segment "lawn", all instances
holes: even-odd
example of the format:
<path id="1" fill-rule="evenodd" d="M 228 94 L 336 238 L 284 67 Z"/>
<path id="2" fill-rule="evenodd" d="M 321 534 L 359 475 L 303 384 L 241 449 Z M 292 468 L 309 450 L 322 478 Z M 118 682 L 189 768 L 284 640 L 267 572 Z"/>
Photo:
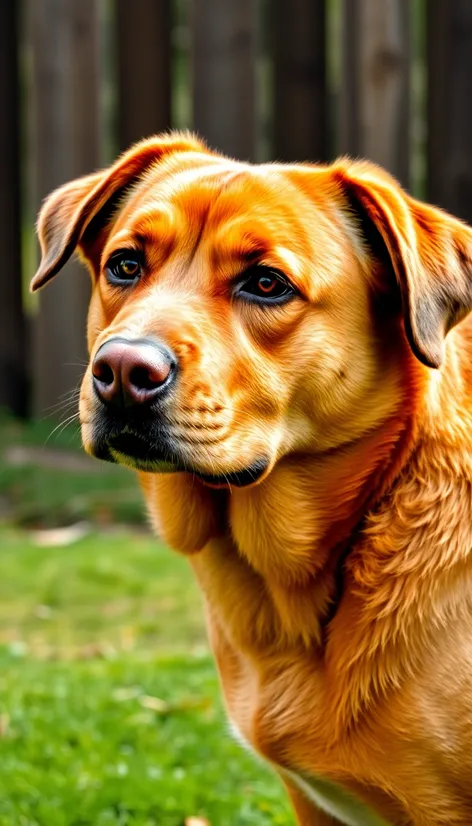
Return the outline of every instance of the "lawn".
<path id="1" fill-rule="evenodd" d="M 240 749 L 229 736 L 219 696 L 217 678 L 205 639 L 200 598 L 185 561 L 140 529 L 114 528 L 92 532 L 67 547 L 41 546 L 49 535 L 29 532 L 11 523 L 0 529 L 0 762 L 0 826 L 103 826 L 110 824 L 152 826 L 183 826 L 190 815 L 207 818 L 211 826 L 293 824 L 280 784 L 270 771 Z"/>

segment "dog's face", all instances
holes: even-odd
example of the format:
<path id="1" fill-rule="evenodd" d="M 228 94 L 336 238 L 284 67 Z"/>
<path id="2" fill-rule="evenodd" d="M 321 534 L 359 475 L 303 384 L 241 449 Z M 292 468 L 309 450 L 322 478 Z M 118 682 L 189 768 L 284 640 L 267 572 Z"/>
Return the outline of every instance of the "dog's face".
<path id="1" fill-rule="evenodd" d="M 327 183 L 321 175 L 321 204 L 312 201 L 284 170 L 256 170 L 203 155 L 179 158 L 145 173 L 123 203 L 101 252 L 89 318 L 91 361 L 82 385 L 81 409 L 84 443 L 90 453 L 146 469 L 187 468 L 212 483 L 247 484 L 264 476 L 282 455 L 296 451 L 325 451 L 360 434 L 385 412 L 385 369 L 380 366 L 381 354 L 368 281 L 353 251 L 348 222 L 337 204 L 323 193 Z M 161 388 L 149 402 L 113 405 L 102 402 L 92 375 L 106 344 L 118 340 L 150 343 L 141 349 L 143 360 L 155 358 L 151 342 L 167 354 L 170 370 Z"/>
<path id="2" fill-rule="evenodd" d="M 465 272 L 466 250 L 455 220 L 407 199 L 393 181 L 374 167 L 341 162 L 331 167 L 249 166 L 212 154 L 191 138 L 178 137 L 151 140 L 135 147 L 110 170 L 79 180 L 53 194 L 43 207 L 39 227 L 44 259 L 33 286 L 38 287 L 56 273 L 78 245 L 90 268 L 94 284 L 88 324 L 90 363 L 83 380 L 80 407 L 84 446 L 90 454 L 147 471 L 186 470 L 213 486 L 254 484 L 266 477 L 283 455 L 324 453 L 359 438 L 391 414 L 399 402 L 398 384 L 403 360 L 414 353 L 425 365 L 439 366 L 444 335 L 470 308 L 472 293 Z"/>

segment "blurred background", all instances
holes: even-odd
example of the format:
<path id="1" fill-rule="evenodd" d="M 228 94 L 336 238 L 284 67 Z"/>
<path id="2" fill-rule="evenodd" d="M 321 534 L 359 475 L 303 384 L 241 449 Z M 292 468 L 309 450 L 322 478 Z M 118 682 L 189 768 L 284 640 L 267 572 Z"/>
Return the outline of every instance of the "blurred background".
<path id="1" fill-rule="evenodd" d="M 33 225 L 43 197 L 62 183 L 110 163 L 129 143 L 170 128 L 193 128 L 213 146 L 230 155 L 249 160 L 327 161 L 342 153 L 368 157 L 389 169 L 410 191 L 472 222 L 472 3 L 468 0 L 0 0 L 0 249 L 0 547 L 0 825 L 137 824 L 172 826 L 211 824 L 288 824 L 292 822 L 277 782 L 245 756 L 226 738 L 215 673 L 206 644 L 199 598 L 184 562 L 149 537 L 140 496 L 131 473 L 90 460 L 80 452 L 75 394 L 86 359 L 84 331 L 90 283 L 86 272 L 73 260 L 38 298 L 27 291 L 39 257 Z"/>
<path id="2" fill-rule="evenodd" d="M 170 128 L 194 128 L 214 147 L 242 159 L 327 161 L 342 153 L 365 156 L 387 167 L 411 192 L 443 206 L 466 220 L 472 220 L 472 6 L 467 0 L 2 0 L 0 7 L 0 106 L 3 122 L 0 138 L 0 235 L 2 252 L 0 322 L 0 405 L 16 414 L 41 416 L 76 384 L 85 357 L 84 320 L 88 298 L 88 276 L 73 264 L 36 300 L 28 295 L 27 286 L 38 260 L 33 225 L 41 200 L 61 183 L 106 165 L 133 141 Z"/>

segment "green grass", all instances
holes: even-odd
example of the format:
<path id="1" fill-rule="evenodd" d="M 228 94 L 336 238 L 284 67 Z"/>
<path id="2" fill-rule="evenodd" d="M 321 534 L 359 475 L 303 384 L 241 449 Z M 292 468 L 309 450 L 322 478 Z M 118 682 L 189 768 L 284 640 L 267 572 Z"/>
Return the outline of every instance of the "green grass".
<path id="1" fill-rule="evenodd" d="M 267 769 L 241 750 L 230 738 L 219 696 L 216 673 L 206 644 L 200 599 L 186 562 L 147 535 L 116 532 L 93 534 L 71 546 L 59 548 L 35 547 L 22 530 L 3 528 L 0 535 L 0 826 L 104 826 L 108 824 L 151 826 L 183 826 L 186 816 L 205 816 L 213 826 L 264 826 L 271 823 L 287 826 L 293 822 L 279 782 Z"/>

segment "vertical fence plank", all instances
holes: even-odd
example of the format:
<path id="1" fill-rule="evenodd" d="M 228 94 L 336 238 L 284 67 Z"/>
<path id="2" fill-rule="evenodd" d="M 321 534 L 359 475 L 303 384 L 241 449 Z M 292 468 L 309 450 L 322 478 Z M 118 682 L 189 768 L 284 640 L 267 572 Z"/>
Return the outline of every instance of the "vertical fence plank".
<path id="1" fill-rule="evenodd" d="M 343 0 L 342 5 L 341 36 L 341 84 L 339 94 L 339 152 L 357 156 L 361 154 L 360 145 L 360 112 L 361 98 L 358 79 L 359 67 L 359 0 Z"/>
<path id="2" fill-rule="evenodd" d="M 276 158 L 287 161 L 302 160 L 327 160 L 327 144 L 326 40 L 326 0 L 275 0 L 270 9 L 273 31 L 274 90 L 274 152 Z"/>
<path id="3" fill-rule="evenodd" d="M 343 0 L 343 21 L 345 50 L 341 91 L 340 112 L 341 116 L 340 147 L 342 152 L 367 157 L 391 171 L 406 186 L 409 180 L 410 38 L 410 5 L 408 0 Z"/>
<path id="4" fill-rule="evenodd" d="M 3 124 L 0 130 L 0 248 L 2 252 L 2 264 L 0 268 L 0 406 L 5 407 L 18 415 L 25 415 L 27 406 L 25 327 L 22 311 L 20 183 L 20 137 L 19 106 L 20 94 L 18 72 L 18 41 L 19 33 L 17 0 L 3 0 L 0 4 L 0 108 Z"/>
<path id="5" fill-rule="evenodd" d="M 32 57 L 31 87 L 33 110 L 32 133 L 33 137 L 35 201 L 37 205 L 53 189 L 68 180 L 94 170 L 100 165 L 99 0 L 29 0 L 29 16 Z M 36 413 L 42 414 L 76 385 L 82 371 L 80 365 L 85 357 L 85 320 L 90 288 L 87 272 L 73 260 L 40 295 L 40 310 L 35 320 L 34 339 L 34 403 Z"/>
<path id="6" fill-rule="evenodd" d="M 118 78 L 118 134 L 119 148 L 123 150 L 137 140 L 168 129 L 171 123 L 171 0 L 116 0 L 116 47 Z"/>
<path id="7" fill-rule="evenodd" d="M 255 82 L 256 4 L 250 0 L 193 0 L 192 14 L 193 60 L 193 84 L 194 128 L 214 147 L 230 155 L 244 159 L 253 158 L 255 150 Z"/>
<path id="8" fill-rule="evenodd" d="M 472 85 L 472 3 L 468 0 L 429 0 L 427 8 L 428 115 L 428 199 L 442 206 L 472 224 L 472 120 L 471 115 Z"/>

